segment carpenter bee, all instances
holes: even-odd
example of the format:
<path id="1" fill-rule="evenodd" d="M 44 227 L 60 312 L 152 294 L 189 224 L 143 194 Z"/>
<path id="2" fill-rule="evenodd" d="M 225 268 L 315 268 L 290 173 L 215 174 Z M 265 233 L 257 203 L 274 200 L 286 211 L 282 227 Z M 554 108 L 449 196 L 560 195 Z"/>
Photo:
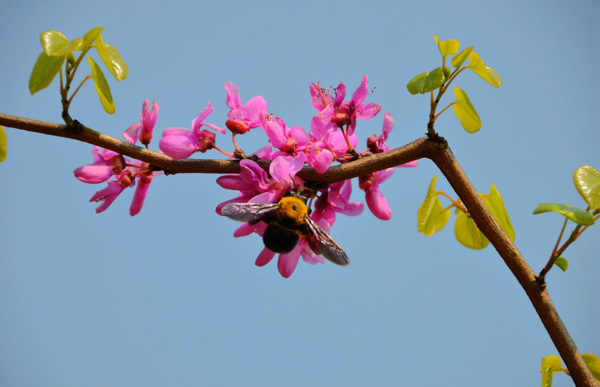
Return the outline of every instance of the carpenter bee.
<path id="1" fill-rule="evenodd" d="M 296 191 L 288 191 L 278 202 L 269 204 L 251 203 L 235 203 L 229 204 L 222 208 L 222 214 L 237 221 L 247 222 L 252 225 L 262 221 L 268 224 L 263 237 L 263 242 L 268 249 L 277 253 L 289 253 L 295 248 L 301 235 L 303 235 L 314 253 L 322 255 L 333 263 L 346 267 L 349 263 L 348 256 L 340 245 L 336 242 L 310 218 L 311 211 L 307 205 L 307 198 Z"/>

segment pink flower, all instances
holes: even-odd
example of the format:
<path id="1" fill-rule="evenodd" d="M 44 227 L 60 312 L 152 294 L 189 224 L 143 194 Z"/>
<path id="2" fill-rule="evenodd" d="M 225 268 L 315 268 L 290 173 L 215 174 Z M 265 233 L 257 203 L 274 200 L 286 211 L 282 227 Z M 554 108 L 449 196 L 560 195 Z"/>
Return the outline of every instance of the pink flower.
<path id="1" fill-rule="evenodd" d="M 368 75 L 363 76 L 361 84 L 352 95 L 351 101 L 344 101 L 346 93 L 346 86 L 342 81 L 335 90 L 335 98 L 326 90 L 320 88 L 319 84 L 312 83 L 310 87 L 312 104 L 320 112 L 313 117 L 311 124 L 311 131 L 317 140 L 321 139 L 327 132 L 341 128 L 347 127 L 351 135 L 354 131 L 357 118 L 364 120 L 369 119 L 377 115 L 381 109 L 381 105 L 374 103 L 362 104 L 369 93 L 368 88 Z"/>
<path id="2" fill-rule="evenodd" d="M 291 128 L 287 128 L 283 119 L 270 115 L 264 110 L 260 115 L 261 124 L 271 143 L 282 152 L 292 155 L 296 155 L 303 151 L 309 142 L 309 137 L 306 133 L 303 128 L 299 126 L 295 126 Z"/>
<path id="3" fill-rule="evenodd" d="M 108 186 L 102 190 L 96 192 L 89 201 L 92 202 L 102 202 L 96 209 L 96 213 L 100 213 L 106 210 L 126 188 L 135 186 L 136 179 L 139 180 L 129 211 L 131 216 L 137 215 L 141 210 L 147 194 L 149 186 L 154 176 L 162 174 L 163 172 L 152 171 L 147 169 L 148 164 L 135 159 L 132 164 L 137 167 L 128 167 L 115 176 L 116 180 L 108 181 Z"/>
<path id="4" fill-rule="evenodd" d="M 239 88 L 233 82 L 228 82 L 224 84 L 226 89 L 227 94 L 226 103 L 230 110 L 227 116 L 226 127 L 234 134 L 243 134 L 253 128 L 261 127 L 260 118 L 260 113 L 267 110 L 267 101 L 261 96 L 255 96 L 244 105 L 242 107 Z"/>
<path id="5" fill-rule="evenodd" d="M 137 123 L 132 124 L 128 129 L 123 132 L 123 136 L 127 142 L 134 144 L 137 142 L 139 134 L 139 140 L 147 149 L 153 135 L 153 129 L 155 125 L 159 111 L 159 106 L 157 102 L 153 100 L 153 107 L 151 111 L 149 111 L 149 103 L 148 99 L 145 99 L 140 117 L 141 124 Z"/>
<path id="6" fill-rule="evenodd" d="M 359 177 L 359 188 L 365 191 L 367 204 L 371 212 L 378 218 L 382 220 L 387 220 L 391 219 L 392 213 L 388 203 L 386 199 L 380 191 L 379 186 L 393 175 L 395 171 L 393 167 L 367 175 Z"/>
<path id="7" fill-rule="evenodd" d="M 331 184 L 328 188 L 320 191 L 320 195 L 315 202 L 315 209 L 311 217 L 314 221 L 324 220 L 332 227 L 336 219 L 336 213 L 340 213 L 349 216 L 357 216 L 363 213 L 364 207 L 363 203 L 351 202 L 350 198 L 352 191 L 352 184 L 350 179 L 344 181 Z"/>
<path id="8" fill-rule="evenodd" d="M 385 112 L 381 135 L 378 137 L 374 134 L 367 139 L 367 147 L 372 154 L 386 152 L 393 149 L 386 145 L 386 141 L 394 127 L 395 123 L 393 119 L 389 113 Z M 403 168 L 414 167 L 418 166 L 418 162 L 417 160 L 397 166 L 395 168 Z"/>
<path id="9" fill-rule="evenodd" d="M 215 133 L 201 128 L 206 127 L 224 134 L 226 133 L 225 129 L 220 128 L 213 124 L 203 122 L 214 109 L 209 101 L 204 110 L 200 112 L 199 116 L 192 121 L 192 130 L 181 128 L 169 128 L 165 130 L 159 143 L 159 148 L 167 155 L 176 159 L 184 159 L 199 151 L 203 153 L 215 147 Z"/>
<path id="10" fill-rule="evenodd" d="M 92 150 L 92 156 L 94 163 L 77 168 L 74 172 L 75 177 L 84 183 L 93 184 L 101 183 L 108 180 L 111 176 L 120 174 L 125 167 L 125 160 L 122 155 L 113 151 L 106 149 L 102 152 L 98 146 L 94 146 Z"/>
<path id="11" fill-rule="evenodd" d="M 291 252 L 283 254 L 279 254 L 277 266 L 280 274 L 283 278 L 288 278 L 292 275 L 296 268 L 301 256 L 305 262 L 311 265 L 315 265 L 318 263 L 324 264 L 325 262 L 323 257 L 315 254 L 310 248 L 309 245 L 304 236 L 301 236 L 297 245 Z M 265 247 L 258 256 L 255 262 L 256 266 L 262 267 L 269 263 L 277 253 L 274 252 Z M 330 227 L 326 221 L 322 220 L 316 223 L 327 233 L 329 233 Z"/>
<path id="12" fill-rule="evenodd" d="M 126 168 L 115 178 L 118 180 L 109 181 L 106 188 L 95 193 L 90 200 L 90 202 L 102 202 L 96 209 L 96 213 L 100 213 L 106 210 L 123 191 L 126 187 L 133 187 L 135 184 L 135 177 L 133 172 L 130 168 Z"/>

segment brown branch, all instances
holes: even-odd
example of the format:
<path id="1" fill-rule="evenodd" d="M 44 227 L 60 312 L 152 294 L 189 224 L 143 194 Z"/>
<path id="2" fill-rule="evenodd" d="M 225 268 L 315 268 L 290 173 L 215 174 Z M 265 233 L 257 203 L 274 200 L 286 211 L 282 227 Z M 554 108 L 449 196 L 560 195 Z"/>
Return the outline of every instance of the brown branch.
<path id="1" fill-rule="evenodd" d="M 129 157 L 146 162 L 171 174 L 180 173 L 198 173 L 215 174 L 240 173 L 239 160 L 177 160 L 158 152 L 153 151 L 142 148 L 93 130 L 82 125 L 69 126 L 12 116 L 0 113 L 0 125 L 43 134 L 68 138 L 99 146 L 122 154 Z M 368 156 L 352 162 L 332 167 L 324 174 L 318 174 L 313 168 L 306 166 L 296 175 L 307 181 L 319 181 L 332 183 L 364 175 L 426 157 L 436 148 L 425 137 L 392 151 Z M 258 164 L 268 172 L 270 160 L 258 159 Z"/>
<path id="2" fill-rule="evenodd" d="M 444 174 L 466 207 L 479 228 L 496 249 L 525 291 L 569 370 L 576 386 L 599 387 L 587 367 L 556 310 L 545 286 L 537 283 L 535 274 L 512 242 L 493 217 L 468 179 L 444 140 L 436 141 L 423 138 L 389 152 L 368 156 L 352 162 L 332 167 L 324 174 L 317 174 L 313 168 L 305 167 L 297 174 L 305 180 L 312 181 L 322 181 L 331 183 L 367 174 L 422 158 L 430 158 Z M 0 114 L 0 125 L 51 135 L 74 139 L 103 147 L 133 158 L 143 161 L 172 173 L 239 173 L 239 162 L 230 160 L 175 160 L 163 154 L 138 147 L 82 126 L 68 126 L 38 121 Z M 266 171 L 271 161 L 261 159 L 257 161 Z"/>
<path id="3" fill-rule="evenodd" d="M 572 376 L 576 386 L 598 387 L 596 381 L 584 362 L 576 346 L 559 316 L 545 287 L 537 283 L 535 274 L 512 242 L 491 214 L 468 179 L 449 148 L 444 151 L 436 152 L 432 159 L 448 180 L 469 211 L 477 226 L 490 241 L 524 289 Z"/>

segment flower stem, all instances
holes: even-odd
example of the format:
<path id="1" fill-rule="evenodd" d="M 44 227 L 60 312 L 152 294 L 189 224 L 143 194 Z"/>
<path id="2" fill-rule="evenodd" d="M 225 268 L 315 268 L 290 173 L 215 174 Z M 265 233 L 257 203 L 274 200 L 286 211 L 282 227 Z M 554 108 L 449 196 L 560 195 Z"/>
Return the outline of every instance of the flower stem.
<path id="1" fill-rule="evenodd" d="M 233 157 L 235 156 L 231 153 L 228 153 L 222 150 L 218 147 L 215 144 L 214 149 L 215 149 L 225 155 L 229 157 Z"/>

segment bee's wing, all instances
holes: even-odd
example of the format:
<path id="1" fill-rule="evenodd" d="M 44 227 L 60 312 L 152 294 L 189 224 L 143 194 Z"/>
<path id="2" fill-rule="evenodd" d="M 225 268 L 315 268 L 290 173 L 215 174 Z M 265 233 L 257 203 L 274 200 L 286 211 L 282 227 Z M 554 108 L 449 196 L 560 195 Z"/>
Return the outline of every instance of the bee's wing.
<path id="1" fill-rule="evenodd" d="M 350 263 L 347 255 L 343 248 L 337 243 L 308 216 L 306 218 L 306 222 L 312 235 L 307 236 L 307 240 L 312 250 L 317 254 L 322 255 L 330 261 L 341 266 L 346 266 Z"/>
<path id="2" fill-rule="evenodd" d="M 276 211 L 279 207 L 277 203 L 264 204 L 256 203 L 233 203 L 225 206 L 221 209 L 222 214 L 230 218 L 238 221 L 247 222 L 251 224 L 256 224 L 269 215 Z"/>

